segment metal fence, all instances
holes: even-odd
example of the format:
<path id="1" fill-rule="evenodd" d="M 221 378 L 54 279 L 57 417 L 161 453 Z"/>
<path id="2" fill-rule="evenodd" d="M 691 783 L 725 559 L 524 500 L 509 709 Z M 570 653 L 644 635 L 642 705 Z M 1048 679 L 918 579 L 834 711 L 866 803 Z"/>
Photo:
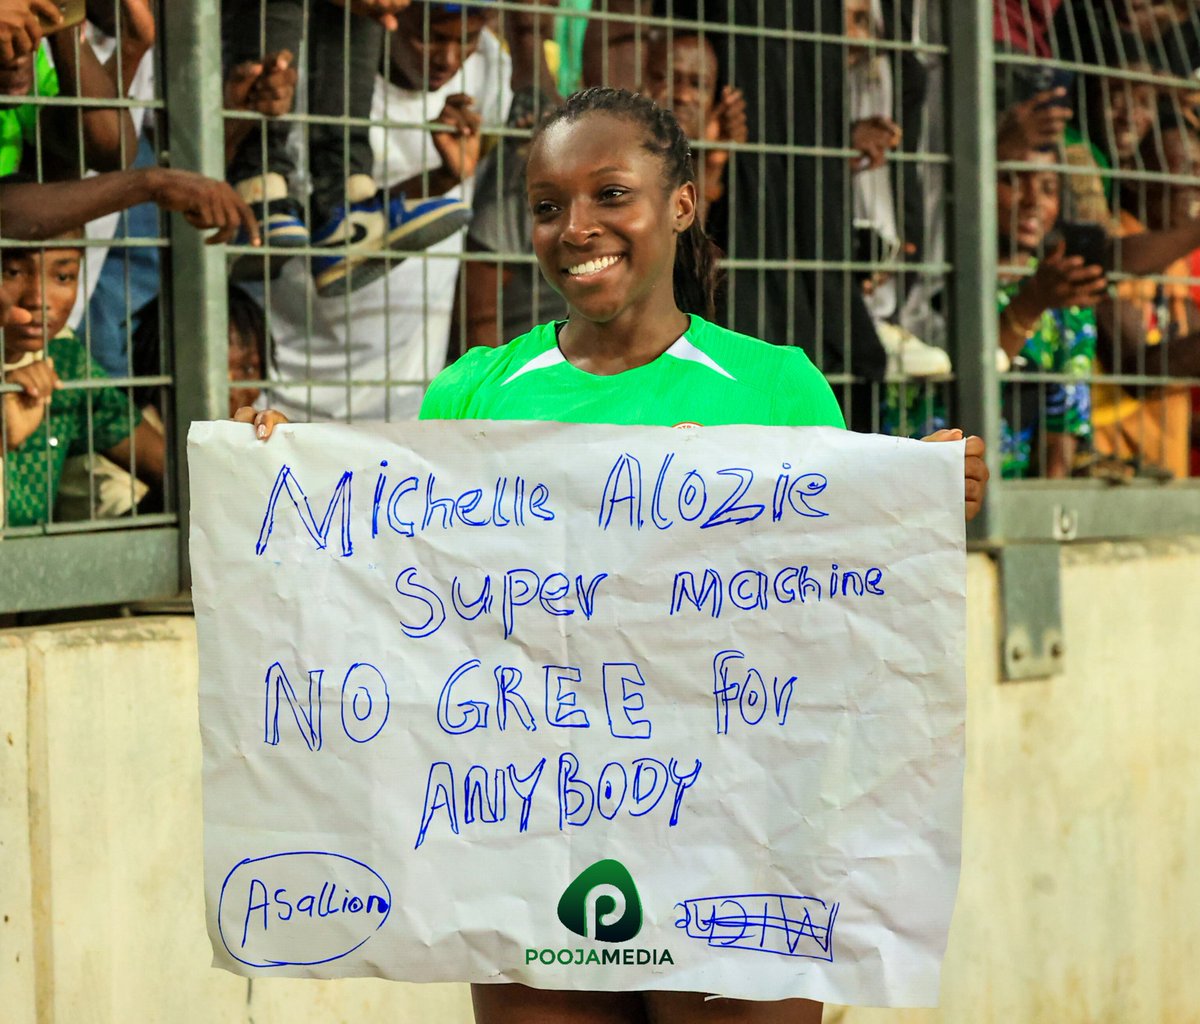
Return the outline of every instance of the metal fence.
<path id="1" fill-rule="evenodd" d="M 191 420 L 229 416 L 231 395 L 282 408 L 294 419 L 393 420 L 414 415 L 427 381 L 471 344 L 494 344 L 564 312 L 532 258 L 521 175 L 532 123 L 563 94 L 590 84 L 623 84 L 672 105 L 693 138 L 706 224 L 726 254 L 721 322 L 774 343 L 803 345 L 833 385 L 852 428 L 915 435 L 955 425 L 986 437 L 993 481 L 971 542 L 999 553 L 1006 585 L 1006 664 L 1011 676 L 1051 670 L 1063 653 L 1056 623 L 1058 543 L 1198 531 L 1200 494 L 1191 477 L 1193 388 L 1200 384 L 1200 277 L 1187 261 L 1200 248 L 1198 170 L 1193 164 L 1200 15 L 1190 3 L 1133 4 L 1124 0 L 610 0 L 413 2 L 392 32 L 325 0 L 164 3 L 140 79 L 127 66 L 144 40 L 146 0 L 87 4 L 116 38 L 109 96 L 80 79 L 81 43 L 70 33 L 51 38 L 62 95 L 45 95 L 39 80 L 0 99 L 0 111 L 41 111 L 25 130 L 21 170 L 42 181 L 96 168 L 97 113 L 143 112 L 144 125 L 119 126 L 114 164 L 157 163 L 233 182 L 276 236 L 264 250 L 243 243 L 212 246 L 177 213 L 131 212 L 48 247 L 27 223 L 12 180 L 0 181 L 0 238 L 6 263 L 83 247 L 80 292 L 106 281 L 75 326 L 77 366 L 29 439 L 13 447 L 5 404 L 5 520 L 0 555 L 0 613 L 110 604 L 170 596 L 187 587 L 185 438 Z M 86 457 L 70 478 L 43 471 L 37 502 L 16 472 L 55 462 L 58 397 L 80 392 L 71 451 Z M 368 250 L 337 233 L 337 207 L 377 201 L 393 242 Z M 145 498 L 136 482 L 141 424 L 157 416 L 166 467 Z M 5 347 L 4 402 L 23 394 L 17 348 Z M 92 455 L 116 452 L 134 476 L 101 470 Z M 73 165 L 63 170 L 43 155 L 67 149 Z M 1094 261 L 1106 276 L 1072 283 Z M 445 226 L 446 232 L 418 230 L 410 217 Z M 144 275 L 147 253 L 158 256 L 157 278 Z M 5 289 L 18 290 L 19 271 L 5 269 Z"/>

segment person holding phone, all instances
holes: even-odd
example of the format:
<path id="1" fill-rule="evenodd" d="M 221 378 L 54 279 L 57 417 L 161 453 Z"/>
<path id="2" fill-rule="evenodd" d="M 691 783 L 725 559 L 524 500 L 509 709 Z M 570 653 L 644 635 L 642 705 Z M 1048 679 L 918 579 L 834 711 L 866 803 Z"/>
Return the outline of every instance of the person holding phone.
<path id="1" fill-rule="evenodd" d="M 1085 379 L 1092 371 L 1096 348 L 1095 307 L 1108 291 L 1104 267 L 1069 249 L 1067 237 L 1053 233 L 1061 210 L 1061 182 L 1052 150 L 1039 150 L 1024 154 L 1023 161 L 1044 165 L 1044 170 L 1001 173 L 997 187 L 1001 274 L 998 292 L 1001 363 L 1019 371 L 1064 374 Z M 1088 444 L 1091 428 L 1089 384 L 1081 382 L 1044 384 L 1006 389 L 1002 404 L 1003 426 L 1003 474 L 1007 477 L 1065 477 L 1071 473 L 1076 452 Z"/>

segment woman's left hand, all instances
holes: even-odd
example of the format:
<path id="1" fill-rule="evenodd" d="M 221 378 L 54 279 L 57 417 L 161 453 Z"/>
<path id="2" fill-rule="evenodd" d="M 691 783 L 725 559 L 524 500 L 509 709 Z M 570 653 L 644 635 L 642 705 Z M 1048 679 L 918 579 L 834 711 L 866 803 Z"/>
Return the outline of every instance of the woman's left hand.
<path id="1" fill-rule="evenodd" d="M 248 406 L 243 406 L 237 410 L 232 418 L 234 421 L 252 424 L 255 428 L 257 438 L 264 441 L 268 439 L 276 425 L 289 423 L 288 419 L 283 413 L 270 409 L 260 411 Z"/>
<path id="2" fill-rule="evenodd" d="M 981 508 L 985 494 L 989 473 L 984 457 L 985 451 L 985 444 L 982 438 L 973 435 L 966 438 L 964 457 L 964 477 L 965 517 L 968 522 L 977 515 Z M 921 439 L 927 442 L 959 441 L 963 439 L 963 431 L 957 428 L 940 430 Z"/>

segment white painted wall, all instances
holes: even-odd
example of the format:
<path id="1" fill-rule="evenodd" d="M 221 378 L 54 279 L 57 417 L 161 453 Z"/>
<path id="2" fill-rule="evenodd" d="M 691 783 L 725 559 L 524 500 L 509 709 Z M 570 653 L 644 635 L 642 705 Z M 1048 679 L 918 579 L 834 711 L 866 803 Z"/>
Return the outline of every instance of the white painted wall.
<path id="1" fill-rule="evenodd" d="M 1015 684 L 998 683 L 999 618 L 995 568 L 984 556 L 972 556 L 969 571 L 969 714 L 963 873 L 938 1011 L 826 1010 L 826 1020 L 850 1024 L 1200 1022 L 1200 973 L 1192 963 L 1200 943 L 1200 676 L 1200 539 L 1152 546 L 1085 545 L 1064 552 L 1063 595 L 1067 673 L 1053 680 Z M 464 986 L 415 986 L 374 981 L 310 982 L 239 979 L 211 968 L 202 912 L 200 774 L 194 625 L 188 618 L 146 618 L 0 633 L 0 1018 L 7 1024 L 212 1024 L 357 1024 L 470 1021 L 469 994 Z"/>

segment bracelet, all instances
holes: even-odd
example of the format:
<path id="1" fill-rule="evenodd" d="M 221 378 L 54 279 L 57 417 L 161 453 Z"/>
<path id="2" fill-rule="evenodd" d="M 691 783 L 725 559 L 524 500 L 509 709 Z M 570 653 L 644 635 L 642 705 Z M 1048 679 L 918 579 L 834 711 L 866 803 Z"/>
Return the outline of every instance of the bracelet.
<path id="1" fill-rule="evenodd" d="M 1031 324 L 1027 325 L 1021 323 L 1018 319 L 1010 304 L 1004 308 L 1001 318 L 1007 325 L 1012 332 L 1028 340 L 1036 333 L 1040 317 Z"/>

